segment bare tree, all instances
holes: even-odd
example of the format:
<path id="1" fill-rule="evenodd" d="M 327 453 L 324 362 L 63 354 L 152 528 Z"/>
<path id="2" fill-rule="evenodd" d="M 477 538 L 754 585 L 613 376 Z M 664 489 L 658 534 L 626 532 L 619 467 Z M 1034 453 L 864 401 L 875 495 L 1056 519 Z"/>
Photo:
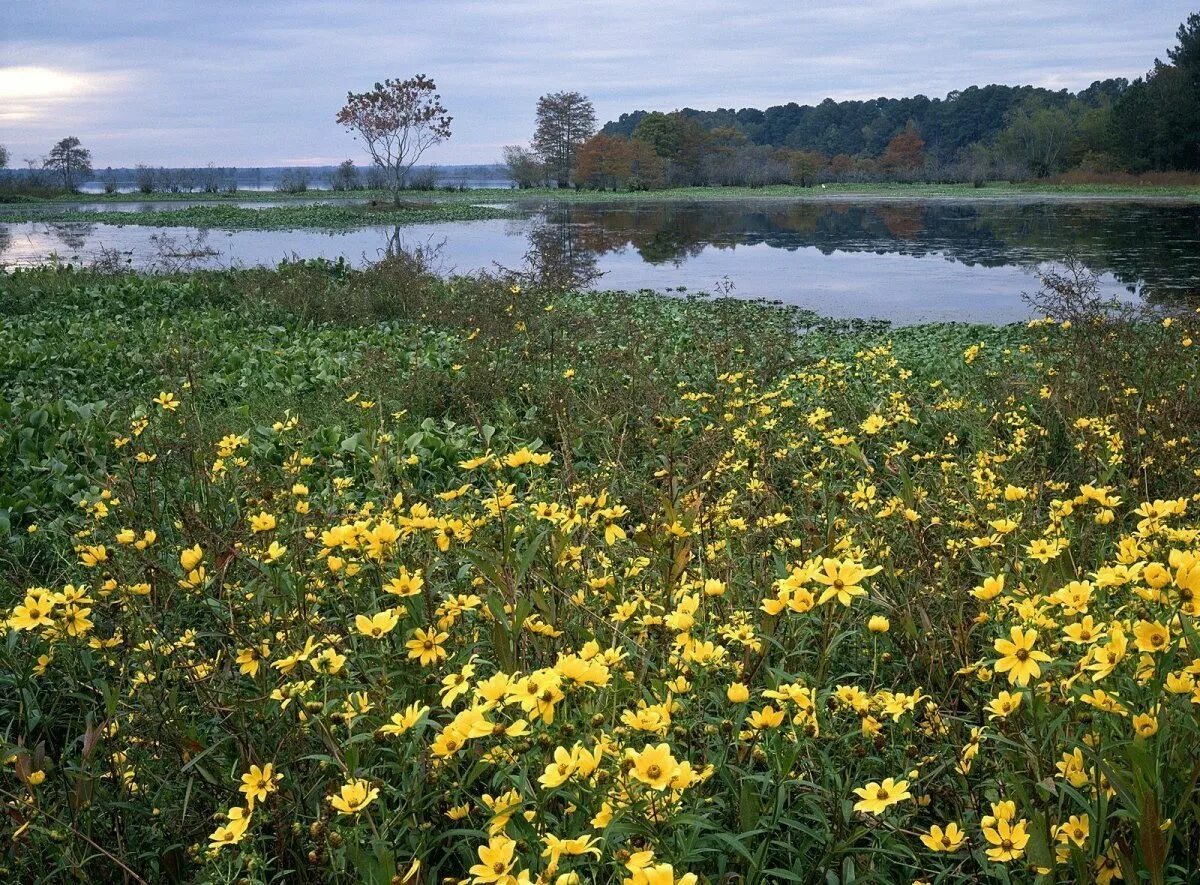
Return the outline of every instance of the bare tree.
<path id="1" fill-rule="evenodd" d="M 77 137 L 72 136 L 61 140 L 51 149 L 44 162 L 44 167 L 62 176 L 63 186 L 69 190 L 74 190 L 80 180 L 91 172 L 91 152 L 84 148 Z"/>
<path id="2" fill-rule="evenodd" d="M 4 145 L 0 145 L 0 169 L 6 168 L 9 158 L 9 151 Z"/>
<path id="3" fill-rule="evenodd" d="M 352 159 L 347 159 L 338 165 L 330 177 L 330 184 L 333 191 L 345 191 L 358 189 L 359 183 L 358 170 Z"/>
<path id="4" fill-rule="evenodd" d="M 389 79 L 375 85 L 372 91 L 361 93 L 348 93 L 346 103 L 336 116 L 336 121 L 362 140 L 375 164 L 387 173 L 395 204 L 399 205 L 401 191 L 405 178 L 420 157 L 432 146 L 451 137 L 451 119 L 442 103 L 433 80 L 422 74 L 408 80 Z"/>
<path id="5" fill-rule="evenodd" d="M 592 136 L 596 129 L 596 120 L 593 105 L 587 97 L 577 92 L 560 92 L 542 96 L 538 102 L 536 116 L 536 129 L 532 143 L 545 164 L 549 175 L 553 176 L 560 189 L 571 186 L 579 147 Z"/>
<path id="6" fill-rule="evenodd" d="M 288 193 L 303 193 L 307 191 L 311 182 L 309 170 L 303 167 L 297 167 L 284 170 L 280 175 L 276 189 L 281 192 Z"/>
<path id="7" fill-rule="evenodd" d="M 545 175 L 545 170 L 536 153 L 519 145 L 508 145 L 503 148 L 503 160 L 506 166 L 510 179 L 520 188 L 530 188 L 544 181 Z"/>
<path id="8" fill-rule="evenodd" d="M 224 175 L 224 170 L 217 167 L 210 161 L 205 168 L 200 172 L 201 182 L 201 190 L 206 193 L 217 193 L 221 191 Z"/>
<path id="9" fill-rule="evenodd" d="M 152 193 L 155 189 L 156 185 L 156 171 L 151 167 L 144 164 L 137 164 L 135 171 L 135 184 L 137 188 L 141 193 L 146 194 Z"/>

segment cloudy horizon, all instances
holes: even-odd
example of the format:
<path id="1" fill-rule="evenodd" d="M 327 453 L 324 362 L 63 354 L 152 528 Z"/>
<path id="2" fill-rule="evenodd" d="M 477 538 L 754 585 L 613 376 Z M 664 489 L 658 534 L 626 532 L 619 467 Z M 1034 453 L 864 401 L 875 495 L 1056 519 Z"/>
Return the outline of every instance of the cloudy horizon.
<path id="1" fill-rule="evenodd" d="M 55 140 L 73 134 L 92 150 L 95 166 L 228 166 L 324 165 L 365 155 L 333 119 L 348 90 L 368 89 L 375 80 L 425 73 L 434 78 L 454 119 L 452 139 L 429 152 L 421 162 L 448 164 L 498 162 L 502 145 L 528 142 L 538 95 L 562 89 L 577 89 L 592 98 L 600 124 L 633 110 L 738 108 L 923 94 L 938 98 L 953 90 L 994 83 L 1078 90 L 1101 78 L 1141 76 L 1174 44 L 1175 30 L 1192 9 L 1184 2 L 1024 2 L 981 0 L 967 7 L 929 0 L 791 5 L 748 2 L 732 18 L 716 0 L 677 0 L 649 5 L 629 0 L 584 6 L 561 0 L 536 4 L 509 0 L 415 0 L 401 4 L 349 0 L 338 5 L 302 0 L 285 8 L 265 0 L 155 3 L 11 0 L 0 7 L 0 143 L 9 146 L 13 165 L 44 155 Z"/>

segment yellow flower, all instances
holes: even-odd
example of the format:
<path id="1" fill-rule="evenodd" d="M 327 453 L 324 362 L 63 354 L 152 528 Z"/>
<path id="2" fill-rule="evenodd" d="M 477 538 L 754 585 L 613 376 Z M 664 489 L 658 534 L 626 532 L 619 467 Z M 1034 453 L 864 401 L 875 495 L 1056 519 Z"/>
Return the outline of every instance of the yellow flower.
<path id="1" fill-rule="evenodd" d="M 92 546 L 86 546 L 80 549 L 80 561 L 85 566 L 91 568 L 108 561 L 108 553 L 105 545 L 94 545 Z"/>
<path id="2" fill-rule="evenodd" d="M 413 633 L 413 638 L 406 643 L 409 652 L 408 657 L 419 661 L 422 666 L 428 666 L 436 663 L 446 658 L 447 654 L 442 645 L 450 636 L 445 632 L 435 632 L 432 628 L 428 631 L 422 628 L 416 628 Z"/>
<path id="3" fill-rule="evenodd" d="M 1134 627 L 1133 631 L 1136 638 L 1136 648 L 1141 652 L 1154 654 L 1165 650 L 1170 644 L 1170 631 L 1164 626 L 1156 622 L 1141 620 Z"/>
<path id="4" fill-rule="evenodd" d="M 158 396 L 154 398 L 153 402 L 160 406 L 165 411 L 175 411 L 181 403 L 172 392 L 161 392 Z"/>
<path id="5" fill-rule="evenodd" d="M 546 846 L 543 850 L 541 856 L 549 859 L 549 865 L 551 869 L 555 868 L 561 856 L 578 856 L 587 853 L 594 854 L 598 859 L 601 855 L 600 850 L 597 846 L 599 839 L 585 835 L 569 839 L 562 839 L 547 833 L 542 840 Z"/>
<path id="6" fill-rule="evenodd" d="M 67 634 L 73 636 L 83 636 L 93 627 L 93 622 L 87 618 L 93 609 L 74 605 L 64 607 L 60 620 L 60 624 Z"/>
<path id="7" fill-rule="evenodd" d="M 1005 718 L 1015 712 L 1020 706 L 1024 695 L 1020 691 L 1011 693 L 1007 691 L 1002 691 L 986 706 L 991 714 L 988 719 Z"/>
<path id="8" fill-rule="evenodd" d="M 961 848 L 965 840 L 965 834 L 955 821 L 947 824 L 944 829 L 937 825 L 931 826 L 929 834 L 920 836 L 921 841 L 931 850 L 937 852 L 953 852 Z"/>
<path id="9" fill-rule="evenodd" d="M 282 775 L 274 771 L 272 763 L 268 763 L 261 768 L 256 765 L 252 765 L 247 773 L 241 776 L 242 785 L 238 788 L 246 797 L 248 808 L 252 810 L 257 802 L 264 801 L 270 793 L 277 789 L 277 784 Z"/>
<path id="10" fill-rule="evenodd" d="M 1153 712 L 1134 715 L 1132 722 L 1133 727 L 1137 736 L 1144 739 L 1152 736 L 1157 733 L 1159 726 L 1157 717 Z"/>
<path id="11" fill-rule="evenodd" d="M 860 425 L 860 429 L 865 433 L 869 435 L 876 435 L 887 426 L 887 420 L 876 414 L 870 414 Z"/>
<path id="12" fill-rule="evenodd" d="M 1063 844 L 1072 843 L 1080 847 L 1086 847 L 1090 831 L 1090 822 L 1087 813 L 1079 816 L 1071 815 L 1067 822 L 1055 828 L 1055 839 Z"/>
<path id="13" fill-rule="evenodd" d="M 909 781 L 905 780 L 895 780 L 887 777 L 882 783 L 870 782 L 865 787 L 855 788 L 854 793 L 862 798 L 854 804 L 853 810 L 874 814 L 879 814 L 892 805 L 912 797 L 908 790 Z"/>
<path id="14" fill-rule="evenodd" d="M 1020 820 L 1014 824 L 1004 819 L 995 819 L 991 825 L 982 827 L 984 836 L 993 847 L 987 849 L 987 856 L 992 860 L 998 862 L 1007 862 L 1019 859 L 1023 855 L 1025 846 L 1030 838 L 1026 830 L 1026 820 Z"/>
<path id="15" fill-rule="evenodd" d="M 226 846 L 238 844 L 244 839 L 250 822 L 250 816 L 240 806 L 229 809 L 228 816 L 228 822 L 224 825 L 217 828 L 210 836 L 210 846 L 215 852 Z"/>
<path id="16" fill-rule="evenodd" d="M 384 734 L 395 735 L 403 734 L 414 726 L 424 716 L 429 712 L 430 708 L 415 702 L 407 707 L 404 712 L 393 714 L 389 724 L 380 727 L 379 731 Z"/>
<path id="17" fill-rule="evenodd" d="M 859 585 L 862 580 L 881 571 L 881 566 L 865 570 L 861 564 L 853 560 L 840 560 L 826 557 L 822 563 L 823 570 L 812 575 L 812 579 L 827 586 L 818 599 L 818 605 L 834 598 L 844 606 L 849 606 L 853 597 L 866 595 L 867 591 Z"/>
<path id="18" fill-rule="evenodd" d="M 759 730 L 775 728 L 782 724 L 784 718 L 784 714 L 782 710 L 775 710 L 772 706 L 768 705 L 760 710 L 752 712 L 748 717 L 747 722 L 750 727 L 755 730 Z"/>
<path id="19" fill-rule="evenodd" d="M 1063 628 L 1063 633 L 1067 642 L 1085 645 L 1095 643 L 1103 634 L 1103 629 L 1097 627 L 1092 616 L 1088 615 L 1082 619 Z"/>
<path id="20" fill-rule="evenodd" d="M 258 533 L 270 531 L 276 528 L 277 523 L 274 515 L 265 511 L 252 516 L 250 522 L 252 531 Z"/>
<path id="21" fill-rule="evenodd" d="M 315 672 L 336 675 L 344 669 L 346 658 L 331 648 L 326 648 L 310 661 L 310 665 Z"/>
<path id="22" fill-rule="evenodd" d="M 240 649 L 234 661 L 239 665 L 239 672 L 244 675 L 255 676 L 259 670 L 263 659 L 269 657 L 269 647 L 264 643 L 259 648 L 251 647 Z"/>
<path id="23" fill-rule="evenodd" d="M 538 783 L 545 789 L 552 789 L 566 782 L 576 770 L 576 760 L 573 754 L 560 746 L 555 749 L 552 762 L 547 764 L 543 773 L 538 779 Z"/>
<path id="24" fill-rule="evenodd" d="M 380 639 L 395 628 L 399 619 L 399 615 L 396 609 L 388 609 L 369 617 L 360 614 L 355 617 L 355 624 L 359 633 L 374 639 Z"/>
<path id="25" fill-rule="evenodd" d="M 339 794 L 331 797 L 330 802 L 333 808 L 342 814 L 350 814 L 357 815 L 378 797 L 379 789 L 371 786 L 369 782 L 364 779 L 354 779 L 341 786 Z"/>
<path id="26" fill-rule="evenodd" d="M 180 554 L 179 561 L 182 568 L 185 572 L 190 572 L 196 568 L 203 559 L 204 553 L 200 545 L 196 544 L 191 548 L 183 550 Z"/>
<path id="27" fill-rule="evenodd" d="M 1041 669 L 1038 662 L 1050 662 L 1050 655 L 1032 649 L 1038 637 L 1034 630 L 1024 630 L 1018 626 L 1013 626 L 1010 632 L 1011 640 L 997 639 L 994 643 L 994 648 L 1001 656 L 994 668 L 999 673 L 1008 673 L 1009 683 L 1025 686 L 1033 678 L 1040 677 Z"/>
<path id="28" fill-rule="evenodd" d="M 1067 547 L 1067 541 L 1061 540 L 1033 539 L 1027 547 L 1027 552 L 1030 558 L 1046 563 L 1055 558 Z"/>
<path id="29" fill-rule="evenodd" d="M 416 595 L 420 593 L 424 583 L 420 568 L 410 575 L 406 567 L 401 567 L 397 576 L 384 585 L 383 589 L 387 592 L 398 596 L 405 597 Z"/>
<path id="30" fill-rule="evenodd" d="M 1099 710 L 1123 716 L 1128 714 L 1128 710 L 1120 701 L 1115 692 L 1110 693 L 1100 689 L 1094 689 L 1091 693 L 1082 695 L 1080 699 Z"/>
<path id="31" fill-rule="evenodd" d="M 748 700 L 750 695 L 748 687 L 743 682 L 734 682 L 728 688 L 726 694 L 729 701 L 736 704 L 744 703 Z"/>
<path id="32" fill-rule="evenodd" d="M 477 850 L 479 862 L 471 867 L 469 872 L 474 878 L 472 883 L 506 883 L 509 879 L 509 873 L 514 863 L 513 855 L 516 847 L 516 842 L 501 833 L 492 836 L 487 845 L 480 846 Z"/>
<path id="33" fill-rule="evenodd" d="M 676 776 L 679 766 L 666 742 L 656 746 L 646 745 L 639 753 L 631 749 L 626 751 L 626 758 L 634 763 L 630 773 L 635 779 L 656 790 L 664 790 Z"/>
<path id="34" fill-rule="evenodd" d="M 503 460 L 504 466 L 513 467 L 520 467 L 528 464 L 532 464 L 536 466 L 544 466 L 550 463 L 552 456 L 548 453 L 539 454 L 534 452 L 527 447 L 525 447 L 506 456 Z"/>
<path id="35" fill-rule="evenodd" d="M 887 617 L 876 615 L 870 618 L 868 622 L 868 631 L 875 633 L 885 633 L 889 631 L 891 625 Z"/>
<path id="36" fill-rule="evenodd" d="M 15 607 L 6 625 L 17 631 L 32 630 L 47 626 L 53 623 L 52 612 L 55 602 L 49 595 L 40 595 L 32 593 L 26 596 L 23 603 Z"/>

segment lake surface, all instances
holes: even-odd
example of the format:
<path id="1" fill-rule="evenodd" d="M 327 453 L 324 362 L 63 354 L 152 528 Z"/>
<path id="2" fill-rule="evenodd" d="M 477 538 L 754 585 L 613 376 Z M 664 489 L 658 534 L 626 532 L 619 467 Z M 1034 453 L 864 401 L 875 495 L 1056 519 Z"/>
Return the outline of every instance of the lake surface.
<path id="1" fill-rule="evenodd" d="M 975 201 L 877 202 L 735 202 L 608 204 L 514 204 L 522 216 L 517 219 L 339 230 L 233 231 L 41 222 L 0 223 L 0 266 L 24 266 L 55 259 L 86 263 L 113 249 L 132 267 L 272 265 L 286 258 L 342 257 L 359 264 L 379 259 L 390 248 L 435 247 L 444 273 L 536 265 L 560 278 L 604 288 L 705 292 L 782 301 L 833 316 L 884 317 L 901 323 L 946 320 L 1004 323 L 1030 316 L 1021 294 L 1038 289 L 1037 270 L 1075 256 L 1099 276 L 1103 291 L 1129 299 L 1173 301 L 1200 294 L 1200 206 L 1169 202 L 990 200 Z M 93 204 L 116 210 L 143 204 Z"/>

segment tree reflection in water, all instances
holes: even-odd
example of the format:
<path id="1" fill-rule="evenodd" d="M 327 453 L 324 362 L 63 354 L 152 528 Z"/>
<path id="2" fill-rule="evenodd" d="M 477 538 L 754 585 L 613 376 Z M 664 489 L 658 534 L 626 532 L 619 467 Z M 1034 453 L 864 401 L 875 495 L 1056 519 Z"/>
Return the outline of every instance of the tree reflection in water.
<path id="1" fill-rule="evenodd" d="M 95 233 L 96 225 L 92 223 L 74 222 L 67 223 L 51 223 L 47 225 L 48 229 L 68 249 L 74 252 L 80 252 Z"/>
<path id="2" fill-rule="evenodd" d="M 595 281 L 598 256 L 632 248 L 647 264 L 684 263 L 709 248 L 721 250 L 754 244 L 789 250 L 815 248 L 824 254 L 864 252 L 940 257 L 972 266 L 1036 265 L 1076 257 L 1097 274 L 1109 273 L 1130 290 L 1152 301 L 1200 296 L 1200 207 L 1186 204 L 995 201 L 967 202 L 934 201 L 877 203 L 755 202 L 556 204 L 546 208 L 529 232 L 529 262 L 539 273 L 566 281 Z"/>
<path id="3" fill-rule="evenodd" d="M 535 281 L 540 285 L 551 289 L 562 290 L 588 288 L 602 276 L 597 263 L 598 254 L 612 249 L 597 248 L 594 240 L 588 241 L 587 232 L 592 229 L 590 223 L 586 227 L 576 223 L 573 216 L 577 207 L 569 205 L 559 205 L 548 210 L 535 220 L 528 233 L 528 248 L 524 256 L 525 268 L 517 274 Z M 614 240 L 612 248 L 618 248 Z"/>

